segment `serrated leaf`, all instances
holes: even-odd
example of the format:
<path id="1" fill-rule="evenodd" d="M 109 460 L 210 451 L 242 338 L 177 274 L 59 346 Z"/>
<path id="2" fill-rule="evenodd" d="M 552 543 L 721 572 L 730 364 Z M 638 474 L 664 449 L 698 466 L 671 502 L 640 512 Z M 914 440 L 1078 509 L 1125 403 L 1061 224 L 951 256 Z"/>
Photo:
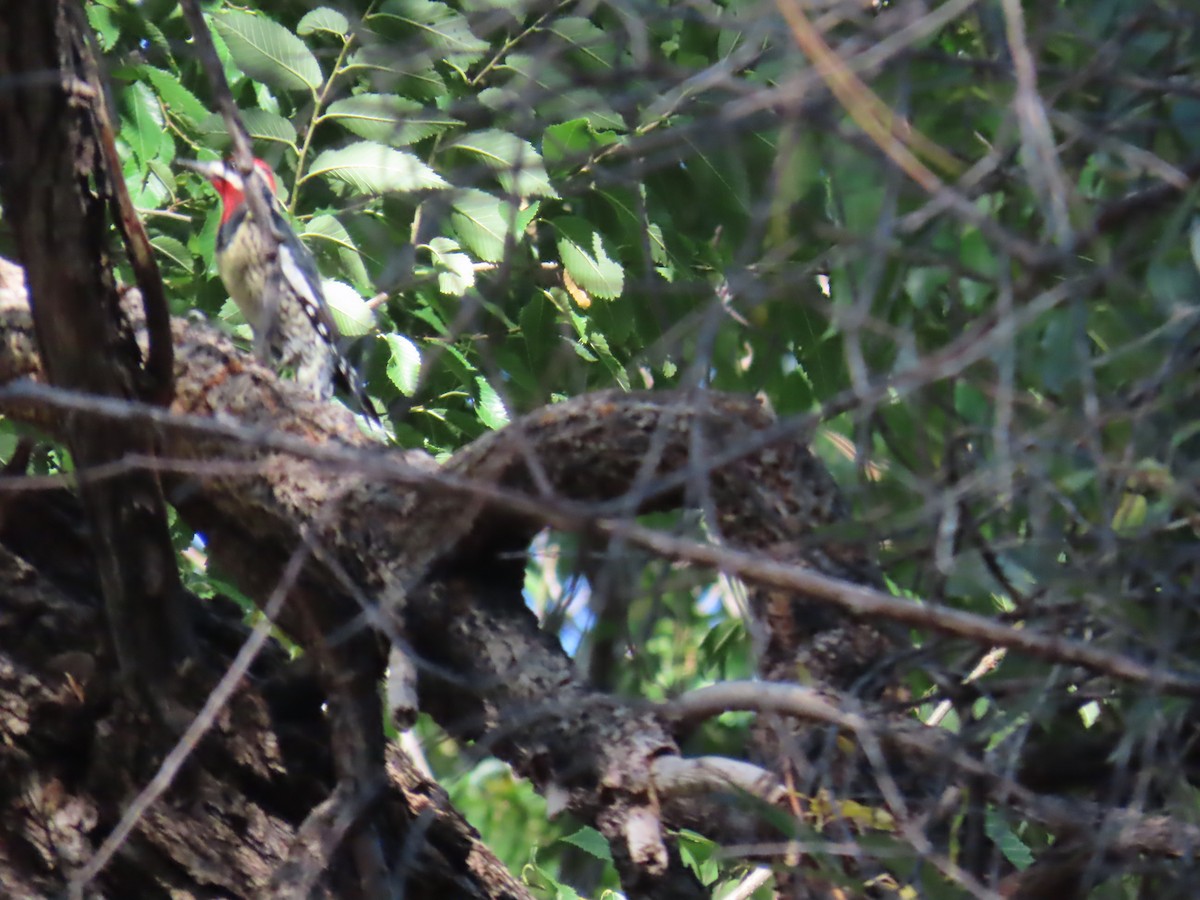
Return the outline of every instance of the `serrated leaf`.
<path id="1" fill-rule="evenodd" d="M 170 198 L 170 192 L 175 180 L 172 175 L 166 184 L 156 173 L 154 168 L 148 165 L 144 168 L 137 167 L 132 156 L 126 166 L 126 182 L 132 202 L 136 208 L 144 210 L 161 208 Z"/>
<path id="2" fill-rule="evenodd" d="M 623 289 L 623 267 L 608 255 L 600 234 L 592 229 L 586 221 L 573 217 L 563 217 L 549 222 L 558 232 L 557 246 L 562 263 L 578 285 L 593 296 L 609 299 L 619 297 Z"/>
<path id="3" fill-rule="evenodd" d="M 303 16 L 297 26 L 297 34 L 306 36 L 319 32 L 329 33 L 339 37 L 346 37 L 350 31 L 348 18 L 342 13 L 328 7 L 318 7 L 311 10 Z"/>
<path id="4" fill-rule="evenodd" d="M 462 243 L 481 259 L 490 262 L 498 262 L 503 258 L 508 235 L 514 224 L 517 211 L 513 204 L 481 191 L 471 189 L 460 192 L 452 202 L 451 225 Z"/>
<path id="5" fill-rule="evenodd" d="M 406 396 L 412 396 L 418 388 L 421 368 L 421 358 L 419 348 L 405 336 L 393 333 L 384 336 L 390 351 L 389 361 L 386 368 L 387 374 L 392 383 Z"/>
<path id="6" fill-rule="evenodd" d="M 1023 871 L 1031 866 L 1034 860 L 1032 852 L 1028 846 L 1022 841 L 1012 829 L 999 810 L 988 810 L 985 816 L 985 832 L 1006 858 L 1019 870 Z"/>
<path id="7" fill-rule="evenodd" d="M 253 108 L 240 111 L 240 117 L 251 139 L 279 143 L 293 148 L 296 144 L 297 136 L 294 125 L 285 117 L 261 109 Z M 229 136 L 224 117 L 214 113 L 200 123 L 199 130 L 205 134 L 215 136 Z"/>
<path id="8" fill-rule="evenodd" d="M 592 128 L 606 138 L 609 132 L 620 134 L 629 130 L 623 116 L 613 108 L 600 92 L 587 88 L 580 88 L 563 95 L 560 100 L 564 108 L 564 114 L 577 114 L 586 120 Z M 616 140 L 616 134 L 611 139 Z"/>
<path id="9" fill-rule="evenodd" d="M 175 60 L 173 54 L 175 49 L 174 42 L 168 39 L 163 31 L 152 21 L 141 17 L 139 24 L 143 30 L 142 36 L 145 41 L 145 46 L 152 49 L 163 58 L 171 61 Z M 127 9 L 127 6 L 122 8 Z"/>
<path id="10" fill-rule="evenodd" d="M 159 158 L 151 160 L 146 164 L 149 174 L 158 180 L 167 196 L 172 193 L 177 180 L 177 173 L 165 159 L 174 160 L 175 156 L 174 142 L 168 131 L 164 136 L 164 145 L 160 153 Z"/>
<path id="11" fill-rule="evenodd" d="M 542 142 L 545 159 L 553 164 L 564 160 L 581 159 L 595 146 L 592 130 L 584 119 L 577 118 L 545 128 Z"/>
<path id="12" fill-rule="evenodd" d="M 282 113 L 278 98 L 274 90 L 264 82 L 252 81 L 251 86 L 254 93 L 254 104 L 250 108 L 260 109 L 276 115 L 281 115 Z"/>
<path id="13" fill-rule="evenodd" d="M 565 166 L 576 167 L 587 160 L 591 152 L 602 147 L 615 143 L 620 139 L 611 131 L 597 131 L 586 117 L 579 117 L 548 127 L 544 133 L 542 143 L 544 159 L 550 164 L 561 163 Z"/>
<path id="14" fill-rule="evenodd" d="M 444 80 L 433 63 L 423 55 L 414 56 L 397 46 L 374 44 L 368 44 L 352 54 L 344 71 L 360 70 L 392 76 L 393 80 L 385 83 L 393 90 L 406 96 L 429 100 L 443 97 L 447 90 Z"/>
<path id="15" fill-rule="evenodd" d="M 446 259 L 447 269 L 438 275 L 439 290 L 444 294 L 455 296 L 463 296 L 475 283 L 475 278 L 473 264 L 467 254 L 452 254 Z"/>
<path id="16" fill-rule="evenodd" d="M 524 208 L 518 208 L 516 216 L 516 230 L 523 233 L 539 215 L 541 206 L 541 200 L 528 203 Z"/>
<path id="17" fill-rule="evenodd" d="M 586 18 L 569 16 L 553 20 L 546 30 L 580 52 L 584 59 L 598 69 L 611 69 L 616 56 L 616 43 L 611 35 Z"/>
<path id="18" fill-rule="evenodd" d="M 549 123 L 556 123 L 578 118 L 586 119 L 597 131 L 627 131 L 626 122 L 614 109 L 603 94 L 595 89 L 578 86 L 578 79 L 573 80 L 564 68 L 546 65 L 544 56 L 510 53 L 496 70 L 513 74 L 502 89 L 491 89 L 481 92 L 478 97 L 480 103 L 497 110 L 521 110 L 528 105 L 528 97 L 532 94 L 539 98 L 535 111 L 538 118 Z"/>
<path id="19" fill-rule="evenodd" d="M 596 829 L 586 826 L 572 834 L 561 838 L 563 842 L 570 844 L 588 853 L 599 860 L 612 861 L 611 850 L 606 840 Z"/>
<path id="20" fill-rule="evenodd" d="M 460 121 L 410 99 L 388 94 L 361 94 L 336 101 L 329 106 L 324 117 L 335 120 L 348 130 L 362 137 L 394 146 L 404 146 L 462 124 Z"/>
<path id="21" fill-rule="evenodd" d="M 165 235 L 158 235 L 150 239 L 151 245 L 165 258 L 179 267 L 191 271 L 195 259 L 183 243 L 172 237 Z"/>
<path id="22" fill-rule="evenodd" d="M 592 331 L 587 335 L 589 343 L 618 385 L 624 390 L 630 390 L 630 385 L 627 372 L 621 362 L 615 357 L 605 336 L 597 331 Z"/>
<path id="23" fill-rule="evenodd" d="M 86 13 L 89 25 L 96 34 L 101 49 L 107 51 L 113 47 L 120 35 L 120 29 L 113 19 L 112 12 L 108 9 L 95 3 L 86 5 Z"/>
<path id="24" fill-rule="evenodd" d="M 291 121 L 279 115 L 259 109 L 249 109 L 242 113 L 242 121 L 251 137 L 256 140 L 279 142 L 291 146 L 296 146 L 297 134 L 294 126 Z"/>
<path id="25" fill-rule="evenodd" d="M 317 252 L 326 249 L 332 249 L 337 258 L 339 267 L 358 291 L 365 292 L 371 290 L 370 279 L 359 249 L 348 232 L 339 220 L 331 215 L 326 214 L 315 216 L 306 222 L 301 237 Z"/>
<path id="26" fill-rule="evenodd" d="M 462 296 L 476 282 L 473 262 L 467 254 L 460 251 L 458 243 L 448 238 L 439 237 L 431 240 L 428 245 L 435 264 L 439 270 L 438 279 L 439 288 L 442 293 L 455 296 Z"/>
<path id="27" fill-rule="evenodd" d="M 148 81 L 158 95 L 170 115 L 187 120 L 194 128 L 209 116 L 209 109 L 171 73 L 148 65 L 136 66 L 137 73 Z"/>
<path id="28" fill-rule="evenodd" d="M 468 66 L 479 59 L 489 48 L 489 44 L 472 34 L 467 18 L 446 4 L 432 0 L 394 0 L 385 4 L 379 13 L 370 17 L 373 29 L 380 27 L 380 20 L 391 20 L 416 32 L 430 50 L 430 55 L 456 68 Z"/>
<path id="29" fill-rule="evenodd" d="M 157 156 L 160 148 L 163 134 L 163 116 L 157 98 L 149 85 L 144 82 L 138 81 L 131 84 L 122 97 L 124 112 L 121 137 L 130 147 L 138 158 L 144 163 Z"/>
<path id="30" fill-rule="evenodd" d="M 247 78 L 238 67 L 234 60 L 227 44 L 220 31 L 214 28 L 211 32 L 211 37 L 227 81 L 232 87 L 241 83 Z"/>
<path id="31" fill-rule="evenodd" d="M 360 142 L 341 149 L 324 151 L 313 161 L 307 178 L 318 177 L 343 183 L 359 194 L 372 195 L 395 191 L 403 192 L 444 188 L 449 186 L 438 174 L 413 155 L 372 142 Z"/>
<path id="32" fill-rule="evenodd" d="M 349 284 L 333 279 L 322 279 L 322 286 L 327 304 L 340 333 L 348 337 L 355 337 L 367 334 L 373 330 L 375 322 L 374 314 L 366 302 Z"/>
<path id="33" fill-rule="evenodd" d="M 591 352 L 582 341 L 574 341 L 572 346 L 577 356 L 589 363 L 595 363 L 600 361 L 598 356 Z"/>
<path id="34" fill-rule="evenodd" d="M 499 395 L 486 379 L 482 376 L 477 376 L 476 380 L 479 396 L 476 411 L 481 422 L 487 427 L 493 430 L 501 428 L 509 422 L 509 415 Z"/>
<path id="35" fill-rule="evenodd" d="M 299 38 L 283 26 L 263 16 L 232 10 L 216 15 L 213 20 L 214 25 L 227 44 L 232 58 L 248 76 L 264 83 L 287 90 L 317 90 L 324 80 L 318 61 Z"/>
<path id="36" fill-rule="evenodd" d="M 552 89 L 540 89 L 548 95 L 537 107 L 538 117 L 545 121 L 561 122 L 573 119 L 583 119 L 597 132 L 602 134 L 610 132 L 622 133 L 628 131 L 625 120 L 611 105 L 600 92 L 590 88 L 573 88 L 565 86 Z M 526 86 L 525 93 L 531 89 Z"/>
<path id="37" fill-rule="evenodd" d="M 537 196 L 558 197 L 557 193 L 551 185 L 541 157 L 532 144 L 510 133 L 494 129 L 489 129 L 462 136 L 446 145 L 448 149 L 453 149 L 469 154 L 497 173 L 497 178 L 508 193 L 521 197 Z"/>

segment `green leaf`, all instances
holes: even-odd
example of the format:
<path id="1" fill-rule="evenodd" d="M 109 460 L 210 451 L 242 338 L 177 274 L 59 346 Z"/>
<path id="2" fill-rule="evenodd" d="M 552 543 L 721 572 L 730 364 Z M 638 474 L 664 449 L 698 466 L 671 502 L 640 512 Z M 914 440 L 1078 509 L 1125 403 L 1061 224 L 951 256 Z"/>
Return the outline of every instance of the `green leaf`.
<path id="1" fill-rule="evenodd" d="M 539 196 L 548 197 L 558 197 L 557 193 L 551 185 L 541 157 L 530 143 L 510 133 L 493 129 L 488 129 L 463 136 L 449 143 L 447 147 L 473 156 L 497 173 L 498 180 L 507 192 L 519 197 Z"/>
<path id="2" fill-rule="evenodd" d="M 490 262 L 498 262 L 503 258 L 508 236 L 517 218 L 517 209 L 513 204 L 478 190 L 468 189 L 458 194 L 452 202 L 451 224 L 462 243 L 481 259 Z"/>
<path id="3" fill-rule="evenodd" d="M 1029 848 L 1017 835 L 1005 819 L 1000 810 L 988 810 L 985 816 L 985 832 L 1005 857 L 1019 870 L 1026 870 L 1034 861 L 1032 852 Z"/>
<path id="4" fill-rule="evenodd" d="M 307 221 L 300 236 L 317 252 L 328 249 L 333 250 L 342 274 L 346 276 L 358 291 L 366 293 L 371 290 L 371 282 L 359 249 L 348 232 L 339 220 L 332 215 L 325 214 L 316 216 Z"/>
<path id="5" fill-rule="evenodd" d="M 375 323 L 374 314 L 363 298 L 349 285 L 333 279 L 322 279 L 322 285 L 325 297 L 334 321 L 342 335 L 349 337 L 355 337 L 367 334 L 373 330 Z"/>
<path id="6" fill-rule="evenodd" d="M 242 112 L 242 121 L 251 137 L 256 140 L 268 141 L 281 143 L 294 147 L 297 140 L 297 134 L 294 126 L 291 121 L 279 115 L 259 109 L 249 109 Z"/>
<path id="7" fill-rule="evenodd" d="M 329 106 L 322 118 L 333 119 L 348 130 L 366 139 L 395 146 L 405 146 L 459 125 L 461 121 L 407 98 L 386 94 L 361 94 L 336 101 Z"/>
<path id="8" fill-rule="evenodd" d="M 625 367 L 613 353 L 605 335 L 597 331 L 591 331 L 588 335 L 587 339 L 590 346 L 608 370 L 610 374 L 616 382 L 623 390 L 627 390 L 631 387 Z"/>
<path id="9" fill-rule="evenodd" d="M 462 296 L 475 282 L 475 274 L 472 259 L 461 251 L 457 242 L 445 237 L 439 237 L 431 240 L 428 245 L 435 264 L 439 270 L 438 279 L 439 288 L 443 294 Z"/>
<path id="10" fill-rule="evenodd" d="M 476 94 L 476 99 L 481 106 L 498 113 L 511 113 L 512 110 L 520 108 L 522 94 L 518 91 L 503 87 L 488 87 Z"/>
<path id="11" fill-rule="evenodd" d="M 415 32 L 428 48 L 432 56 L 456 68 L 463 68 L 480 59 L 489 48 L 489 44 L 474 35 L 465 16 L 445 4 L 431 0 L 388 0 L 378 13 L 369 17 L 373 29 L 386 27 L 387 19 L 401 25 L 406 31 Z"/>
<path id="12" fill-rule="evenodd" d="M 240 117 L 250 136 L 253 140 L 279 143 L 295 148 L 297 139 L 295 128 L 289 120 L 277 114 L 256 108 L 252 108 L 240 111 Z M 212 114 L 199 125 L 200 132 L 207 135 L 228 137 L 228 130 L 222 115 Z"/>
<path id="13" fill-rule="evenodd" d="M 567 118 L 571 116 L 578 116 L 586 120 L 592 128 L 598 132 L 626 132 L 628 128 L 622 115 L 614 109 L 605 97 L 598 91 L 588 88 L 580 88 L 563 93 L 559 97 L 561 111 L 556 110 L 554 118 Z"/>
<path id="14" fill-rule="evenodd" d="M 501 428 L 509 422 L 509 416 L 499 395 L 486 379 L 482 375 L 475 378 L 479 394 L 476 412 L 481 422 L 487 427 L 493 430 Z"/>
<path id="15" fill-rule="evenodd" d="M 478 95 L 479 102 L 494 110 L 507 112 L 522 111 L 528 106 L 528 98 L 531 94 L 540 98 L 534 111 L 541 120 L 551 123 L 555 123 L 583 117 L 597 130 L 626 131 L 625 121 L 612 107 L 607 99 L 597 90 L 578 86 L 578 77 L 572 79 L 564 69 L 547 65 L 545 56 L 510 53 L 496 70 L 513 75 L 502 88 L 488 88 Z"/>
<path id="16" fill-rule="evenodd" d="M 222 36 L 220 31 L 214 28 L 211 32 L 213 43 L 224 72 L 227 81 L 231 87 L 236 87 L 246 80 L 246 75 L 240 70 L 231 53 L 228 44 Z"/>
<path id="17" fill-rule="evenodd" d="M 409 310 L 409 314 L 415 319 L 426 324 L 439 336 L 453 340 L 458 335 L 452 335 L 448 324 L 440 310 L 434 308 L 422 297 L 422 302 L 414 308 Z"/>
<path id="18" fill-rule="evenodd" d="M 227 44 L 233 60 L 251 78 L 285 90 L 317 90 L 324 81 L 319 63 L 301 40 L 281 25 L 263 16 L 239 11 L 226 11 L 213 18 L 214 25 Z"/>
<path id="19" fill-rule="evenodd" d="M 170 72 L 147 65 L 140 65 L 134 71 L 149 82 L 166 108 L 168 113 L 187 122 L 190 127 L 197 128 L 210 114 L 208 108 Z"/>
<path id="20" fill-rule="evenodd" d="M 620 296 L 623 289 L 623 267 L 608 255 L 599 232 L 593 231 L 589 223 L 576 217 L 560 217 L 549 222 L 558 232 L 557 246 L 563 265 L 577 284 L 590 294 L 602 298 L 610 299 Z"/>
<path id="21" fill-rule="evenodd" d="M 413 155 L 372 142 L 360 142 L 341 149 L 325 151 L 313 160 L 309 174 L 304 178 L 320 177 L 345 184 L 358 194 L 372 195 L 395 191 L 406 192 L 428 189 L 440 189 L 449 186 L 439 175 Z"/>
<path id="22" fill-rule="evenodd" d="M 160 208 L 173 200 L 173 193 L 178 174 L 160 159 L 150 160 L 141 176 L 141 194 L 133 199 L 136 207 L 147 209 Z"/>
<path id="23" fill-rule="evenodd" d="M 587 18 L 569 16 L 555 19 L 545 28 L 577 51 L 589 68 L 596 70 L 610 70 L 617 54 L 616 43 L 612 36 Z"/>
<path id="24" fill-rule="evenodd" d="M 147 48 L 152 48 L 156 54 L 167 60 L 173 60 L 173 53 L 175 49 L 174 41 L 168 39 L 161 29 L 152 21 L 142 17 L 140 24 L 144 30 L 144 37 Z M 123 4 L 122 9 L 128 11 L 128 4 Z"/>
<path id="25" fill-rule="evenodd" d="M 183 243 L 172 237 L 160 234 L 151 238 L 150 243 L 163 257 L 183 269 L 190 271 L 193 266 L 194 258 Z"/>
<path id="26" fill-rule="evenodd" d="M 434 63 L 421 54 L 415 56 L 397 46 L 373 43 L 362 47 L 353 53 L 344 71 L 363 71 L 391 77 L 380 80 L 398 93 L 411 97 L 433 100 L 444 96 L 448 90 Z"/>
<path id="27" fill-rule="evenodd" d="M 522 309 L 519 317 L 520 331 L 525 344 L 527 355 L 534 367 L 541 368 L 546 363 L 559 340 L 554 305 L 541 295 L 535 295 Z"/>
<path id="28" fill-rule="evenodd" d="M 421 368 L 421 359 L 420 352 L 416 345 L 405 336 L 393 333 L 384 336 L 390 351 L 390 356 L 386 371 L 390 381 L 406 396 L 412 396 L 418 387 Z"/>
<path id="29" fill-rule="evenodd" d="M 580 117 L 546 128 L 542 142 L 544 157 L 551 164 L 559 162 L 564 164 L 563 168 L 569 167 L 574 168 L 587 160 L 592 151 L 616 142 L 620 139 L 610 131 L 598 132 L 587 118 Z"/>
<path id="30" fill-rule="evenodd" d="M 163 116 L 157 97 L 146 83 L 139 81 L 129 86 L 122 96 L 125 114 L 121 131 L 122 138 L 142 162 L 147 162 L 158 155 L 163 135 Z"/>
<path id="31" fill-rule="evenodd" d="M 107 51 L 114 46 L 120 35 L 120 29 L 114 20 L 110 10 L 97 4 L 86 4 L 86 13 L 89 24 L 98 37 L 98 42 L 102 50 Z"/>
<path id="32" fill-rule="evenodd" d="M 316 7 L 303 16 L 297 26 L 298 35 L 306 36 L 319 32 L 324 32 L 343 38 L 349 34 L 350 27 L 347 17 L 342 13 L 328 7 Z"/>
<path id="33" fill-rule="evenodd" d="M 573 834 L 562 837 L 561 840 L 578 848 L 601 860 L 612 861 L 611 850 L 603 836 L 594 828 L 587 826 L 581 828 Z"/>

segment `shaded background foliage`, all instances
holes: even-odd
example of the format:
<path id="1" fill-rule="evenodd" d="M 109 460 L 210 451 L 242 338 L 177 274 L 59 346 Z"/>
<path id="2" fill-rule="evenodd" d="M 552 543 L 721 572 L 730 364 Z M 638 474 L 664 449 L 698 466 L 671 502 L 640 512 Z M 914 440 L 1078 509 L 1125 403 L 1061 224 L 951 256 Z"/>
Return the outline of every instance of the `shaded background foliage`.
<path id="1" fill-rule="evenodd" d="M 342 331 L 354 338 L 372 394 L 388 407 L 399 444 L 442 454 L 536 406 L 598 387 L 706 386 L 760 394 L 779 414 L 820 416 L 814 442 L 857 512 L 837 540 L 877 544 L 891 590 L 1092 642 L 1174 670 L 1191 671 L 1196 640 L 1197 298 L 1200 239 L 1191 227 L 1200 162 L 1200 15 L 1188 3 L 1133 0 L 1023 4 L 996 2 L 811 3 L 807 19 L 891 112 L 837 100 L 781 15 L 790 1 L 609 4 L 396 0 L 322 4 L 284 1 L 207 6 L 217 46 L 257 152 L 276 168 L 300 232 L 319 258 Z M 1192 706 L 1010 653 L 964 686 L 988 649 L 914 633 L 905 689 L 917 718 L 938 720 L 1036 787 L 1196 817 Z M 751 674 L 753 652 L 737 584 L 552 533 L 532 547 L 527 597 L 601 687 L 660 700 L 709 681 Z M 229 144 L 175 3 L 92 0 L 86 7 L 112 83 L 126 178 L 150 230 L 175 313 L 199 312 L 247 335 L 211 264 L 219 211 L 208 187 L 171 167 L 175 159 L 222 153 Z M 616 886 L 595 833 L 545 818 L 544 803 L 502 767 L 420 725 L 430 763 L 494 849 L 549 897 Z M 1053 836 L 996 808 L 972 867 L 990 884 L 1049 850 Z M 1153 860 L 1096 860 L 1087 879 L 1097 897 L 1185 891 L 1188 873 Z M 700 730 L 688 750 L 740 754 L 748 723 L 730 714 Z M 736 865 L 699 839 L 685 845 L 708 880 L 727 883 Z M 225 591 L 194 549 L 183 555 L 192 586 Z M 907 889 L 921 896 L 959 896 L 924 870 Z M 931 179 L 913 180 L 897 164 L 897 145 L 909 146 Z M 864 113 L 892 128 L 887 153 L 862 128 Z M 967 835 L 955 831 L 940 840 L 949 858 L 966 855 Z"/>

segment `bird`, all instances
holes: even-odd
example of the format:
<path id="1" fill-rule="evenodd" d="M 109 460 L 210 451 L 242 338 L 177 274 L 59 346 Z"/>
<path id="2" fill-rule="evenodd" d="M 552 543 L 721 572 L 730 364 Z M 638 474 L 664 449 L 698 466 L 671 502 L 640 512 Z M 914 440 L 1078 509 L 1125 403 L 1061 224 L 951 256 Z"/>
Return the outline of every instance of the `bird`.
<path id="1" fill-rule="evenodd" d="M 332 396 L 335 385 L 343 389 L 362 413 L 378 423 L 379 414 L 365 393 L 356 371 L 340 350 L 341 335 L 332 317 L 315 260 L 284 215 L 277 197 L 276 176 L 268 163 L 256 157 L 251 174 L 245 177 L 231 161 L 178 160 L 178 165 L 204 176 L 218 193 L 222 206 L 215 256 L 218 273 L 228 293 L 250 325 L 254 335 L 255 352 L 261 361 L 278 369 L 291 371 L 295 380 L 317 399 L 326 400 Z M 255 207 L 269 211 L 269 222 L 260 222 L 255 213 Z M 263 202 L 257 205 L 249 199 L 250 191 L 259 191 Z"/>

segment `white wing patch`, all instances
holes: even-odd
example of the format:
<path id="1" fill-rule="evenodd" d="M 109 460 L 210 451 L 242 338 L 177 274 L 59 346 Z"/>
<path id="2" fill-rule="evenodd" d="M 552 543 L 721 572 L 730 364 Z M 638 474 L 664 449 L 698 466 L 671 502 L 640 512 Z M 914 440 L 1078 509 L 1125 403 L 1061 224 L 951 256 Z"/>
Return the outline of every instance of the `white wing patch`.
<path id="1" fill-rule="evenodd" d="M 323 297 L 319 292 L 319 288 L 313 284 L 296 261 L 292 249 L 281 243 L 279 250 L 279 260 L 283 276 L 303 308 L 303 311 L 321 338 L 331 345 L 338 337 L 333 333 L 331 319 Z"/>

